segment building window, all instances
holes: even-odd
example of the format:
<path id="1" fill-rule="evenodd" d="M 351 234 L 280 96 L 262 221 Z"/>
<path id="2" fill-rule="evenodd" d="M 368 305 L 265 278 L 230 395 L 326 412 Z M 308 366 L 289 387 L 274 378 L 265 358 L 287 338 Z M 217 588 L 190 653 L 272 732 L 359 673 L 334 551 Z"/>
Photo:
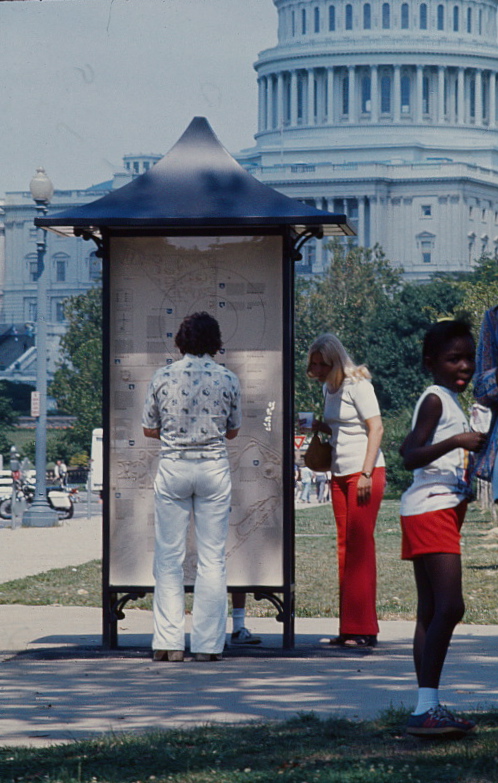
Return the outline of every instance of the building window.
<path id="1" fill-rule="evenodd" d="M 347 4 L 345 8 L 345 29 L 348 30 L 352 30 L 353 28 L 353 9 L 351 4 Z"/>
<path id="2" fill-rule="evenodd" d="M 482 9 L 479 9 L 478 16 L 478 34 L 481 35 L 482 35 L 482 16 L 483 14 Z"/>
<path id="3" fill-rule="evenodd" d="M 469 8 L 467 8 L 467 33 L 471 33 L 472 31 L 472 10 L 469 6 Z"/>
<path id="4" fill-rule="evenodd" d="M 401 77 L 401 113 L 408 113 L 410 110 L 410 80 L 409 76 L 405 75 Z"/>
<path id="5" fill-rule="evenodd" d="M 469 206 L 469 219 L 473 219 L 473 206 Z"/>
<path id="6" fill-rule="evenodd" d="M 427 4 L 423 2 L 420 6 L 420 29 L 425 30 L 427 29 Z"/>
<path id="7" fill-rule="evenodd" d="M 30 299 L 26 300 L 27 310 L 27 316 L 26 320 L 29 322 L 36 322 L 37 318 L 37 304 L 36 299 Z"/>
<path id="8" fill-rule="evenodd" d="M 29 282 L 36 282 L 38 279 L 38 261 L 36 258 L 28 259 L 28 268 Z"/>
<path id="9" fill-rule="evenodd" d="M 148 161 L 144 161 L 143 166 L 144 172 L 148 171 L 150 168 L 150 162 Z"/>
<path id="10" fill-rule="evenodd" d="M 371 29 L 371 7 L 370 3 L 365 3 L 363 7 L 363 28 L 366 29 Z"/>
<path id="11" fill-rule="evenodd" d="M 362 113 L 369 113 L 371 110 L 371 80 L 369 76 L 363 76 L 361 83 L 361 109 Z"/>
<path id="12" fill-rule="evenodd" d="M 424 76 L 422 82 L 422 105 L 424 114 L 429 114 L 430 110 L 430 81 L 428 76 Z"/>
<path id="13" fill-rule="evenodd" d="M 390 3 L 383 3 L 382 8 L 382 29 L 390 29 Z"/>
<path id="14" fill-rule="evenodd" d="M 65 321 L 65 312 L 64 303 L 61 301 L 57 301 L 55 304 L 55 319 L 57 323 L 61 323 Z"/>
<path id="15" fill-rule="evenodd" d="M 304 36 L 306 34 L 307 30 L 306 10 L 302 8 L 301 15 L 301 32 Z"/>
<path id="16" fill-rule="evenodd" d="M 431 217 L 432 215 L 432 209 L 431 205 L 422 205 L 421 207 L 421 211 L 422 217 Z"/>
<path id="17" fill-rule="evenodd" d="M 475 103 L 476 102 L 475 79 L 471 79 L 469 86 L 469 111 L 471 119 L 475 119 L 476 109 Z"/>
<path id="18" fill-rule="evenodd" d="M 56 261 L 56 282 L 66 282 L 66 261 L 60 259 Z"/>
<path id="19" fill-rule="evenodd" d="M 346 75 L 342 81 L 342 111 L 343 115 L 349 115 L 349 75 Z"/>
<path id="20" fill-rule="evenodd" d="M 304 105 L 304 84 L 302 76 L 300 75 L 297 82 L 297 117 L 298 123 L 303 123 Z"/>
<path id="21" fill-rule="evenodd" d="M 422 253 L 422 257 L 423 263 L 431 263 L 431 252 L 429 251 L 423 251 Z"/>
<path id="22" fill-rule="evenodd" d="M 320 30 L 320 11 L 318 7 L 314 7 L 314 32 L 319 34 Z"/>
<path id="23" fill-rule="evenodd" d="M 409 27 L 409 7 L 408 3 L 403 3 L 401 7 L 401 28 L 404 29 L 408 29 Z"/>
<path id="24" fill-rule="evenodd" d="M 295 11 L 292 11 L 291 20 L 291 33 L 292 37 L 295 37 L 296 33 L 296 24 Z"/>
<path id="25" fill-rule="evenodd" d="M 431 252 L 433 248 L 433 239 L 424 239 L 420 241 L 420 245 L 422 253 L 422 260 L 424 264 L 431 263 Z"/>
<path id="26" fill-rule="evenodd" d="M 440 30 L 444 30 L 444 6 L 440 3 L 437 8 L 437 29 Z"/>
<path id="27" fill-rule="evenodd" d="M 391 109 L 391 78 L 388 76 L 383 76 L 381 79 L 381 113 L 385 114 L 390 113 Z"/>
<path id="28" fill-rule="evenodd" d="M 89 275 L 89 280 L 96 281 L 100 279 L 101 275 L 102 268 L 102 264 L 101 259 L 97 257 L 96 252 L 92 252 L 89 257 L 88 265 Z"/>
<path id="29" fill-rule="evenodd" d="M 335 23 L 335 7 L 336 6 L 333 5 L 329 6 L 329 31 L 335 31 L 336 28 Z"/>
<path id="30" fill-rule="evenodd" d="M 483 208 L 481 213 L 481 217 L 482 221 L 486 221 L 487 219 L 487 212 L 485 208 Z"/>
<path id="31" fill-rule="evenodd" d="M 459 8 L 458 6 L 454 6 L 453 11 L 453 31 L 458 32 L 459 30 Z"/>

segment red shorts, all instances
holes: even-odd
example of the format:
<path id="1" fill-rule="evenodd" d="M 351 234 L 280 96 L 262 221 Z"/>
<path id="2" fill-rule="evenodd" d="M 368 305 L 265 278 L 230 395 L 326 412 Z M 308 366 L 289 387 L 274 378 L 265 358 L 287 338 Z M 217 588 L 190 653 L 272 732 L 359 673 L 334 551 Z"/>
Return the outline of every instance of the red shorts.
<path id="1" fill-rule="evenodd" d="M 455 507 L 428 512 L 422 514 L 409 516 L 401 516 L 402 538 L 402 559 L 409 560 L 421 555 L 432 553 L 443 553 L 460 554 L 460 532 L 464 519 L 468 503 L 467 501 L 463 501 Z"/>

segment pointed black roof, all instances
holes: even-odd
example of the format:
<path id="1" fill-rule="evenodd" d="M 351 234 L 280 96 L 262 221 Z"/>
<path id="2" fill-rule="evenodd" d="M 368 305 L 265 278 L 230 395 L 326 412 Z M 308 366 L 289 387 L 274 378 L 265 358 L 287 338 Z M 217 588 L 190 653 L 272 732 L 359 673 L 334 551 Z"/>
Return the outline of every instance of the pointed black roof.
<path id="1" fill-rule="evenodd" d="M 326 234 L 354 235 L 345 215 L 325 212 L 288 197 L 261 183 L 240 166 L 221 144 L 204 117 L 195 117 L 181 137 L 168 153 L 151 169 L 120 188 L 90 203 L 35 220 L 36 224 L 43 227 L 101 228 L 106 227 L 177 227 L 217 227 L 294 225 L 323 226 Z"/>

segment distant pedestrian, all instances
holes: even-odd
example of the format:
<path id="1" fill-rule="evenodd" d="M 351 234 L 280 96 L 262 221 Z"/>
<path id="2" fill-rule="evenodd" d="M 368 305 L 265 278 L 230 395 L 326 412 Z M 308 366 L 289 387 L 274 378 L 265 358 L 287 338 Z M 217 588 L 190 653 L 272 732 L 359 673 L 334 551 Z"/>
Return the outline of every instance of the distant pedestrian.
<path id="1" fill-rule="evenodd" d="M 56 481 L 62 487 L 67 487 L 67 467 L 63 460 L 60 459 L 56 461 L 54 469 L 54 473 Z"/>
<path id="2" fill-rule="evenodd" d="M 486 446 L 476 459 L 474 467 L 474 473 L 477 478 L 491 483 L 493 500 L 498 503 L 498 355 L 498 305 L 486 311 L 482 322 L 476 356 L 476 369 L 474 379 L 474 396 L 478 403 L 485 406 L 491 413 L 491 419 Z"/>
<path id="3" fill-rule="evenodd" d="M 485 434 L 469 431 L 469 426 L 456 396 L 465 390 L 472 378 L 475 367 L 475 345 L 469 327 L 463 322 L 446 320 L 436 324 L 426 334 L 423 349 L 423 363 L 433 376 L 434 384 L 428 387 L 418 400 L 413 416 L 412 429 L 400 448 L 406 468 L 414 471 L 413 483 L 401 499 L 402 559 L 412 560 L 418 598 L 416 626 L 413 649 L 418 685 L 418 702 L 408 721 L 407 733 L 417 736 L 464 736 L 475 728 L 475 723 L 455 716 L 439 703 L 439 681 L 454 628 L 463 616 L 465 608 L 462 593 L 460 544 L 460 530 L 465 516 L 469 493 L 468 470 L 468 451 L 480 452 L 486 438 Z"/>
<path id="4" fill-rule="evenodd" d="M 310 503 L 311 501 L 310 497 L 311 493 L 313 473 L 305 464 L 301 468 L 301 491 L 300 500 L 306 503 Z"/>

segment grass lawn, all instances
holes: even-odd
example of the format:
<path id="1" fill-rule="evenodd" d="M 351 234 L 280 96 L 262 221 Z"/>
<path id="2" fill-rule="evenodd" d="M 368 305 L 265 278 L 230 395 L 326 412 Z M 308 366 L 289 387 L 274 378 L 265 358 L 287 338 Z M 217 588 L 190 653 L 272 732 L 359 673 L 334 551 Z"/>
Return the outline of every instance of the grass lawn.
<path id="1" fill-rule="evenodd" d="M 19 783 L 38 781 L 46 783 L 389 783 L 492 783 L 498 780 L 498 712 L 488 712 L 479 716 L 479 733 L 460 742 L 419 741 L 405 737 L 401 731 L 407 714 L 391 710 L 371 722 L 353 722 L 341 719 L 318 720 L 313 714 L 303 714 L 284 723 L 252 724 L 241 726 L 207 726 L 186 730 L 159 731 L 143 735 L 137 734 L 111 735 L 102 739 L 40 749 L 18 748 L 0 748 L 0 782 Z"/>
<path id="2" fill-rule="evenodd" d="M 296 511 L 296 591 L 297 617 L 337 617 L 338 607 L 337 568 L 335 550 L 335 527 L 330 507 L 326 504 Z M 465 622 L 480 624 L 498 624 L 498 602 L 496 598 L 496 580 L 498 569 L 498 537 L 488 514 L 481 511 L 477 504 L 471 504 L 463 531 L 463 557 L 464 591 L 467 607 Z M 380 619 L 413 619 L 415 610 L 415 590 L 411 564 L 400 560 L 399 501 L 385 500 L 382 506 L 377 527 L 378 584 L 378 611 Z M 99 560 L 76 567 L 62 568 L 0 585 L 0 604 L 51 604 L 101 606 L 101 568 Z M 249 596 L 247 606 L 249 616 L 273 616 L 276 610 L 266 602 L 257 602 Z M 151 598 L 147 598 L 134 604 L 143 608 L 151 608 Z"/>

